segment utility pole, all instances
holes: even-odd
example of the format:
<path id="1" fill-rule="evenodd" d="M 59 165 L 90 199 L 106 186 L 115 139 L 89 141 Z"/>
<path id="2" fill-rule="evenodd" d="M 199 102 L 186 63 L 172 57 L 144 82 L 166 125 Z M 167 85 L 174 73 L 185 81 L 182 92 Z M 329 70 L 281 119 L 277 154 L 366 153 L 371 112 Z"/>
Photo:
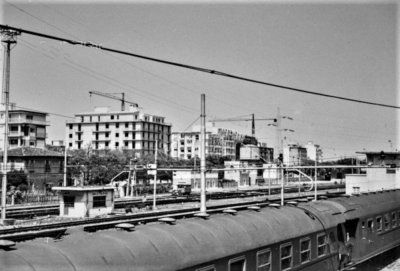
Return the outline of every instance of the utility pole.
<path id="1" fill-rule="evenodd" d="M 67 186 L 67 157 L 68 147 L 66 146 L 65 145 L 64 161 L 64 171 L 63 182 L 63 186 Z"/>
<path id="2" fill-rule="evenodd" d="M 253 112 L 252 117 L 252 136 L 255 137 L 255 117 Z"/>
<path id="3" fill-rule="evenodd" d="M 4 139 L 3 162 L 2 192 L 1 209 L 1 219 L 3 223 L 6 218 L 6 214 L 7 180 L 7 169 L 8 159 L 7 155 L 8 147 L 8 113 L 9 102 L 10 70 L 10 54 L 12 45 L 16 45 L 16 36 L 21 34 L 19 32 L 11 30 L 7 30 L 1 29 L 2 41 L 4 47 L 3 72 L 2 98 L 2 102 L 4 105 L 4 115 L 5 119 L 4 124 Z"/>
<path id="4" fill-rule="evenodd" d="M 205 144 L 206 140 L 205 135 L 206 137 L 205 128 L 205 94 L 201 94 L 201 131 L 200 138 L 201 136 L 200 155 L 201 160 L 200 163 L 200 178 L 201 185 L 200 205 L 201 203 L 200 212 L 202 214 L 206 214 L 206 193 L 205 188 L 206 190 L 205 179 L 206 164 L 205 153 Z"/>
<path id="5" fill-rule="evenodd" d="M 277 154 L 275 154 L 279 157 L 280 154 L 283 154 L 283 142 L 281 136 L 282 138 L 281 119 L 280 108 L 278 107 L 277 111 L 277 115 L 276 120 L 277 118 L 276 127 L 276 140 L 277 140 L 276 144 Z"/>
<path id="6" fill-rule="evenodd" d="M 153 210 L 156 210 L 156 189 L 157 173 L 157 161 L 158 155 L 157 157 L 158 149 L 158 139 L 156 139 L 155 144 L 156 144 L 155 149 L 155 160 L 154 177 L 154 183 L 153 190 L 154 188 L 153 195 Z"/>

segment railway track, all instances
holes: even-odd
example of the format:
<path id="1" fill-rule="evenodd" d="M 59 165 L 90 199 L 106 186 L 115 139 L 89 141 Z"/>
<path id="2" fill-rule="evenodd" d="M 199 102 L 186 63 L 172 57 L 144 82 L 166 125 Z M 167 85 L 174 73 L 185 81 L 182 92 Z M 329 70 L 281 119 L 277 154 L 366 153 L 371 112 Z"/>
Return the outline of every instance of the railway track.
<path id="1" fill-rule="evenodd" d="M 62 236 L 68 228 L 80 226 L 86 231 L 94 231 L 102 229 L 111 228 L 121 223 L 140 224 L 144 224 L 157 221 L 162 218 L 168 217 L 176 219 L 193 216 L 200 211 L 198 207 L 185 207 L 178 209 L 153 211 L 130 214 L 116 215 L 108 217 L 81 219 L 83 220 L 66 221 L 30 226 L 25 226 L 0 229 L 0 239 L 16 241 L 31 239 L 41 236 L 56 237 Z M 266 199 L 262 197 L 249 201 L 224 204 L 214 204 L 207 207 L 207 212 L 210 214 L 223 211 L 227 209 L 233 209 L 238 210 L 245 209 L 251 206 L 258 206 L 263 207 L 280 201 L 279 195 L 272 195 Z M 295 193 L 285 196 L 285 202 L 302 199 L 313 200 L 312 193 L 305 194 L 300 197 Z M 330 193 L 326 191 L 318 193 L 320 198 L 338 196 L 337 193 Z"/>
<path id="2" fill-rule="evenodd" d="M 7 210 L 7 218 L 20 219 L 30 218 L 49 215 L 59 215 L 59 204 L 46 204 L 48 205 L 32 206 L 26 206 L 28 205 L 8 207 Z M 218 200 L 218 199 L 243 198 L 257 196 L 267 196 L 270 192 L 272 195 L 280 193 L 280 188 L 276 188 L 268 189 L 269 188 L 254 190 L 244 191 L 216 192 L 207 194 L 207 199 Z M 171 196 L 157 198 L 157 205 L 162 205 L 186 202 L 194 202 L 199 201 L 199 194 L 192 194 L 194 195 L 173 197 Z M 134 206 L 138 204 L 142 204 L 142 199 L 130 199 L 128 200 L 116 200 L 114 204 L 114 209 L 122 209 L 130 206 Z M 299 191 L 297 187 L 285 188 L 285 193 L 295 192 Z M 150 206 L 154 203 L 150 197 L 145 204 Z M 332 187 L 328 186 L 326 187 L 319 187 L 320 190 L 332 189 Z M 336 188 L 343 188 L 340 186 L 336 186 Z"/>

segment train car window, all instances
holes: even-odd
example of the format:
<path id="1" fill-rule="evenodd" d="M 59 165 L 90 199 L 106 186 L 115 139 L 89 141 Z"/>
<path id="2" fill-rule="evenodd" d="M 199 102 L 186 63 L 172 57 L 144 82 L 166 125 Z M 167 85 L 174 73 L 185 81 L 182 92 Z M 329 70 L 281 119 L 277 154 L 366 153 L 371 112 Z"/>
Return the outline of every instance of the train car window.
<path id="1" fill-rule="evenodd" d="M 385 230 L 386 230 L 390 229 L 390 218 L 389 214 L 385 214 L 383 218 L 384 218 L 384 222 Z"/>
<path id="2" fill-rule="evenodd" d="M 374 225 L 373 223 L 373 220 L 374 219 L 370 218 L 367 220 L 367 224 L 368 230 L 370 230 L 372 233 Z"/>
<path id="3" fill-rule="evenodd" d="M 397 226 L 397 219 L 396 212 L 392 212 L 392 221 L 391 219 L 392 223 L 392 228 L 398 227 Z"/>
<path id="4" fill-rule="evenodd" d="M 281 245 L 280 252 L 281 266 L 281 270 L 289 270 L 292 266 L 293 252 L 293 248 L 291 243 L 289 243 Z"/>
<path id="5" fill-rule="evenodd" d="M 382 222 L 382 218 L 383 217 L 380 216 L 376 217 L 377 229 L 377 231 L 382 231 L 382 225 L 383 227 Z"/>
<path id="6" fill-rule="evenodd" d="M 196 271 L 216 271 L 216 269 L 214 265 L 209 265 L 211 266 L 207 266 L 202 268 L 196 269 Z"/>
<path id="7" fill-rule="evenodd" d="M 362 221 L 362 226 L 361 224 L 363 230 L 364 228 L 365 230 L 366 222 L 367 221 Z"/>
<path id="8" fill-rule="evenodd" d="M 310 261 L 311 257 L 311 241 L 308 237 L 307 239 L 304 239 L 300 240 L 300 255 L 301 263 L 304 263 Z"/>
<path id="9" fill-rule="evenodd" d="M 229 267 L 228 271 L 246 271 L 246 260 L 244 256 L 240 257 L 229 260 Z"/>
<path id="10" fill-rule="evenodd" d="M 271 269 L 271 250 L 269 249 L 265 250 L 259 251 L 257 253 L 257 271 L 270 271 Z"/>
<path id="11" fill-rule="evenodd" d="M 326 240 L 326 235 L 324 234 L 322 234 L 317 236 L 317 253 L 318 257 L 322 256 L 326 254 L 326 245 L 327 247 Z"/>

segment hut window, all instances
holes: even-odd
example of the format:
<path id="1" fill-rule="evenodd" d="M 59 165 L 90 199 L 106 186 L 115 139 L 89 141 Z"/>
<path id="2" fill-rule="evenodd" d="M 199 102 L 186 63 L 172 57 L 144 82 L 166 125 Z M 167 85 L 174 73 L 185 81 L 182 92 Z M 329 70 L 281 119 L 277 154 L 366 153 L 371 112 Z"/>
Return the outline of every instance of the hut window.
<path id="1" fill-rule="evenodd" d="M 106 196 L 93 196 L 93 208 L 102 207 L 106 207 Z"/>
<path id="2" fill-rule="evenodd" d="M 257 253 L 257 271 L 270 271 L 271 269 L 271 250 L 269 249 L 265 250 L 259 251 Z"/>
<path id="3" fill-rule="evenodd" d="M 246 269 L 246 260 L 244 256 L 229 260 L 229 271 L 245 271 Z"/>
<path id="4" fill-rule="evenodd" d="M 281 270 L 289 270 L 292 266 L 292 260 L 293 256 L 292 254 L 293 250 L 292 245 L 290 242 L 289 244 L 285 244 L 281 246 L 280 250 L 281 266 Z"/>
<path id="5" fill-rule="evenodd" d="M 308 238 L 300 241 L 300 253 L 301 263 L 303 263 L 309 261 L 311 256 L 311 242 L 309 238 Z"/>
<path id="6" fill-rule="evenodd" d="M 74 207 L 75 197 L 73 196 L 64 196 L 64 207 Z"/>
<path id="7" fill-rule="evenodd" d="M 326 235 L 324 234 L 317 236 L 317 253 L 318 257 L 321 256 L 325 255 L 326 251 Z"/>

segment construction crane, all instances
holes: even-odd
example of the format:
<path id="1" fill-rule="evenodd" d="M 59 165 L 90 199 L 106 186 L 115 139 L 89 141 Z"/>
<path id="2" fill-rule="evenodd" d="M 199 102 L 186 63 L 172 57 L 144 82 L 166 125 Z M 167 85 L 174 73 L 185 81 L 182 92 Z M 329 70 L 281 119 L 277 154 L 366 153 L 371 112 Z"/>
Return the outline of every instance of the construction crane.
<path id="1" fill-rule="evenodd" d="M 108 93 L 106 93 L 95 91 L 90 91 L 89 90 L 90 98 L 92 94 L 101 96 L 112 99 L 121 101 L 121 111 L 125 111 L 125 103 L 132 105 L 136 107 L 138 107 L 138 104 L 136 103 L 130 102 L 125 100 L 125 93 L 114 93 L 117 94 L 121 94 L 122 96 L 122 98 L 120 98 L 116 96 L 112 95 Z"/>
<path id="2" fill-rule="evenodd" d="M 251 133 L 254 138 L 255 136 L 255 121 L 262 120 L 268 120 L 272 121 L 277 122 L 277 119 L 275 118 L 255 118 L 254 114 L 251 114 L 252 117 L 250 118 L 236 118 L 220 119 L 216 119 L 209 121 L 212 122 L 225 122 L 242 121 L 252 121 L 252 128 Z"/>

